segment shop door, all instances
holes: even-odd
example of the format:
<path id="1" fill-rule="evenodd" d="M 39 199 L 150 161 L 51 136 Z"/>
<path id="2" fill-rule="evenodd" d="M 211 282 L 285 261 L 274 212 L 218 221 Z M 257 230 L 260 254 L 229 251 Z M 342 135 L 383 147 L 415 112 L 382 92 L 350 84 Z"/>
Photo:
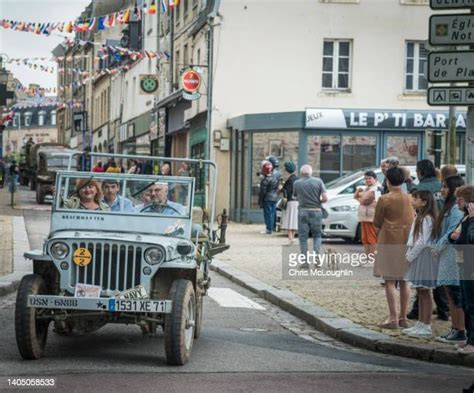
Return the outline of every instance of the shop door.
<path id="1" fill-rule="evenodd" d="M 386 133 L 384 136 L 384 153 L 383 158 L 390 157 L 397 157 L 400 162 L 400 165 L 409 165 L 411 166 L 416 165 L 417 161 L 421 158 L 421 139 L 422 135 L 418 133 L 412 134 L 404 134 Z"/>

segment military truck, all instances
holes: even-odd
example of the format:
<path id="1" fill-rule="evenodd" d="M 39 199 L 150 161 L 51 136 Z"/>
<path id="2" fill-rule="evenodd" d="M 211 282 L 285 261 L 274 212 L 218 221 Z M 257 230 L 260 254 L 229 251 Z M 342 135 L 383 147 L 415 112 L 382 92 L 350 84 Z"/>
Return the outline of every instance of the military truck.
<path id="1" fill-rule="evenodd" d="M 39 204 L 43 204 L 47 195 L 53 195 L 54 186 L 57 172 L 60 171 L 64 171 L 68 169 L 69 155 L 77 153 L 77 151 L 63 148 L 57 149 L 53 148 L 49 149 L 40 149 L 38 153 L 36 176 L 34 180 L 36 187 L 36 202 Z"/>
<path id="2" fill-rule="evenodd" d="M 36 190 L 39 155 L 40 152 L 51 151 L 55 150 L 57 152 L 63 151 L 69 147 L 68 145 L 57 143 L 51 143 L 53 142 L 35 144 L 29 140 L 21 150 L 20 167 L 20 181 L 22 185 L 29 185 L 31 190 Z"/>

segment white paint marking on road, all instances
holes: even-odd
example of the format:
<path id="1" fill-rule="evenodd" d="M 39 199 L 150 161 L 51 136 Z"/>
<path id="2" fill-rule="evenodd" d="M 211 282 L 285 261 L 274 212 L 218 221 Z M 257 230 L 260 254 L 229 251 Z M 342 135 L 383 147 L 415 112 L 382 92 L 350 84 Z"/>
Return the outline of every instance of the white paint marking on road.
<path id="1" fill-rule="evenodd" d="M 210 288 L 208 291 L 208 295 L 222 307 L 235 308 L 246 308 L 260 310 L 265 310 L 265 308 L 248 298 L 229 288 Z"/>

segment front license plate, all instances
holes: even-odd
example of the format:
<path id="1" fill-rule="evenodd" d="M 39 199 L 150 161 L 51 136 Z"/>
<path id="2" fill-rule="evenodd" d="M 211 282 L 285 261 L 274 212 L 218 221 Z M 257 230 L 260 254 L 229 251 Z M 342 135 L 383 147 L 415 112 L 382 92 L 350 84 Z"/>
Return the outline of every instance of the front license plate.
<path id="1" fill-rule="evenodd" d="M 161 301 L 147 300 L 143 300 L 135 299 L 137 300 L 119 299 L 109 299 L 109 305 L 108 310 L 112 312 L 136 312 L 140 313 L 143 312 L 162 313 L 171 312 L 171 302 Z"/>

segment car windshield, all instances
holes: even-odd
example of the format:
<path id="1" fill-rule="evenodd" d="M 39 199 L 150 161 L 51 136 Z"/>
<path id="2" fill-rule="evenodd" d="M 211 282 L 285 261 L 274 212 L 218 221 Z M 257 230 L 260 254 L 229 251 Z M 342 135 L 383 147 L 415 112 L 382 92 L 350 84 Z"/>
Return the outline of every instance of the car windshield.
<path id="1" fill-rule="evenodd" d="M 332 181 L 327 183 L 326 186 L 327 189 L 332 189 L 340 187 L 352 182 L 353 181 L 358 179 L 359 178 L 364 175 L 364 171 L 356 171 L 358 172 L 353 172 L 345 175 Z"/>
<path id="2" fill-rule="evenodd" d="M 59 180 L 59 194 L 55 199 L 55 210 L 91 210 L 96 213 L 111 214 L 150 215 L 177 217 L 189 217 L 189 211 L 192 203 L 191 192 L 193 181 L 189 178 L 177 178 L 162 176 L 142 176 L 102 174 L 98 175 L 86 173 L 76 175 L 61 176 Z"/>
<path id="3" fill-rule="evenodd" d="M 66 157 L 67 158 L 59 157 L 48 157 L 47 159 L 47 163 L 48 167 L 61 168 L 67 168 L 68 166 L 69 159 Z"/>

